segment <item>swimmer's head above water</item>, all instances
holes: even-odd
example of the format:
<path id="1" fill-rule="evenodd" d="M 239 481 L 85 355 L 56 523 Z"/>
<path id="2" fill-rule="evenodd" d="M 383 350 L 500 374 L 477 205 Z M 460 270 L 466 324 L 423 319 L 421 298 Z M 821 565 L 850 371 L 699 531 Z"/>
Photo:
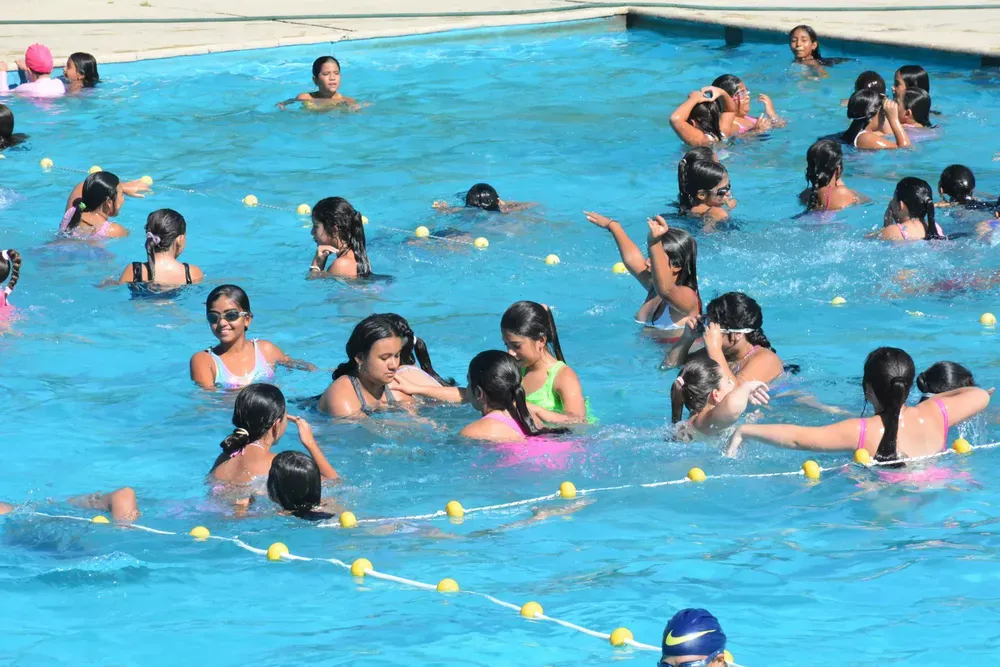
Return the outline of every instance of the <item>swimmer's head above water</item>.
<path id="1" fill-rule="evenodd" d="M 525 434 L 531 436 L 556 433 L 565 433 L 568 429 L 561 428 L 551 429 L 537 426 L 528 409 L 525 392 L 521 383 L 520 366 L 510 354 L 496 349 L 477 354 L 470 363 L 467 376 L 467 394 L 472 405 L 484 415 L 493 411 L 507 411 Z"/>
<path id="2" fill-rule="evenodd" d="M 673 616 L 664 629 L 661 646 L 662 652 L 659 665 L 668 665 L 672 667 L 726 667 L 725 654 L 727 638 L 718 620 L 710 613 L 703 609 L 684 609 Z"/>
<path id="3" fill-rule="evenodd" d="M 874 124 L 875 119 L 879 119 L 877 124 L 880 128 L 885 120 L 883 110 L 886 99 L 885 95 L 871 88 L 864 88 L 853 93 L 848 102 L 847 109 L 847 116 L 852 122 L 841 138 L 844 142 L 853 145 L 857 136 Z"/>
<path id="4" fill-rule="evenodd" d="M 145 227 L 146 236 L 145 245 L 150 275 L 149 282 L 155 282 L 155 266 L 154 257 L 156 253 L 171 252 L 175 259 L 182 254 L 186 244 L 186 221 L 180 213 L 171 209 L 160 209 L 149 213 Z"/>
<path id="5" fill-rule="evenodd" d="M 276 455 L 271 464 L 267 480 L 268 497 L 287 511 L 300 518 L 313 519 L 330 518 L 330 514 L 315 511 L 322 501 L 322 477 L 316 461 L 309 455 L 301 452 L 288 450 Z"/>
<path id="6" fill-rule="evenodd" d="M 312 236 L 317 244 L 333 246 L 341 254 L 351 251 L 355 258 L 358 278 L 371 276 L 371 268 L 366 248 L 366 240 L 362 215 L 345 199 L 340 197 L 331 197 L 320 200 L 312 209 Z"/>
<path id="7" fill-rule="evenodd" d="M 394 325 L 392 319 L 384 315 L 374 314 L 361 321 L 354 329 L 346 344 L 347 361 L 339 365 L 332 375 L 334 380 L 346 375 L 363 380 L 368 379 L 374 384 L 386 385 L 392 381 L 399 366 L 403 342 L 402 332 Z"/>
<path id="8" fill-rule="evenodd" d="M 264 383 L 245 386 L 237 396 L 234 407 L 232 422 L 234 429 L 220 444 L 222 452 L 212 466 L 213 470 L 237 454 L 251 444 L 265 439 L 268 445 L 275 443 L 283 436 L 287 427 L 287 412 L 285 399 L 280 389 L 273 385 Z"/>
<path id="9" fill-rule="evenodd" d="M 876 414 L 881 415 L 884 431 L 875 456 L 876 461 L 892 461 L 897 459 L 897 438 L 900 413 L 910 393 L 914 380 L 915 370 L 912 358 L 904 350 L 888 347 L 880 347 L 870 353 L 865 361 L 862 385 L 866 402 L 871 402 Z"/>
<path id="10" fill-rule="evenodd" d="M 565 361 L 560 345 L 555 321 L 550 309 L 540 304 L 529 301 L 519 301 L 510 306 L 503 315 L 501 321 L 501 333 L 509 354 L 515 358 L 522 368 L 527 368 L 535 364 L 551 347 L 553 356 L 559 361 Z"/>
<path id="11" fill-rule="evenodd" d="M 806 210 L 814 210 L 819 207 L 818 189 L 836 184 L 843 171 L 843 153 L 839 143 L 828 139 L 823 139 L 814 143 L 807 152 L 807 167 L 805 176 L 810 185 L 811 190 Z"/>
<path id="12" fill-rule="evenodd" d="M 693 151 L 689 151 L 678 164 L 678 204 L 681 211 L 686 212 L 698 206 L 722 207 L 731 194 L 731 183 L 727 169 L 722 164 L 715 161 L 700 159 L 698 155 L 692 155 Z"/>
<path id="13" fill-rule="evenodd" d="M 921 400 L 925 400 L 936 394 L 948 392 L 960 388 L 977 386 L 972 373 L 966 368 L 960 364 L 948 361 L 942 361 L 934 364 L 916 377 L 916 384 L 922 395 Z"/>
<path id="14" fill-rule="evenodd" d="M 860 74 L 857 78 L 854 85 L 854 91 L 869 89 L 876 91 L 879 94 L 884 96 L 887 90 L 885 81 L 881 75 L 874 71 L 868 70 Z"/>
<path id="15" fill-rule="evenodd" d="M 253 319 L 249 297 L 243 289 L 235 285 L 226 284 L 219 286 L 212 290 L 206 300 L 206 316 L 213 333 L 223 345 L 231 345 L 245 336 Z"/>
<path id="16" fill-rule="evenodd" d="M 929 75 L 923 67 L 918 65 L 907 65 L 899 68 L 894 75 L 894 83 L 892 88 L 895 98 L 898 102 L 902 103 L 904 95 L 906 91 L 914 88 L 919 88 L 930 94 L 930 82 Z"/>
<path id="17" fill-rule="evenodd" d="M 901 115 L 901 121 L 912 124 L 914 123 L 924 127 L 932 127 L 934 123 L 930 120 L 931 104 L 931 97 L 926 91 L 920 88 L 912 87 L 906 90 L 900 105 Z"/>
<path id="18" fill-rule="evenodd" d="M 500 211 L 500 199 L 498 193 L 491 185 L 484 183 L 478 183 L 471 187 L 466 194 L 465 203 L 465 207 L 478 208 L 488 211 Z"/>
<path id="19" fill-rule="evenodd" d="M 79 83 L 81 87 L 94 87 L 100 80 L 97 62 L 94 56 L 88 53 L 81 52 L 77 52 L 70 55 L 65 64 L 63 76 L 71 83 Z"/>
<path id="20" fill-rule="evenodd" d="M 717 323 L 724 333 L 722 348 L 724 353 L 734 349 L 743 338 L 751 345 L 774 350 L 762 329 L 763 321 L 762 311 L 758 303 L 752 298 L 742 292 L 730 292 L 715 298 L 707 305 L 706 318 L 709 323 Z"/>
<path id="21" fill-rule="evenodd" d="M 323 96 L 333 97 L 338 91 L 341 79 L 341 70 L 339 61 L 332 56 L 322 56 L 314 61 L 312 68 L 313 79 L 319 93 Z"/>
<path id="22" fill-rule="evenodd" d="M 124 203 L 124 194 L 119 177 L 107 171 L 101 171 L 89 175 L 83 183 L 82 196 L 75 199 L 67 212 L 60 230 L 67 231 L 73 231 L 79 224 L 84 212 L 99 212 L 105 219 L 114 217 L 118 215 Z"/>
<path id="23" fill-rule="evenodd" d="M 938 189 L 940 195 L 956 203 L 964 203 L 972 197 L 976 184 L 976 180 L 972 170 L 963 165 L 955 164 L 945 168 L 939 178 Z"/>
<path id="24" fill-rule="evenodd" d="M 15 249 L 8 249 L 4 250 L 0 250 L 0 290 L 5 294 L 2 296 L 9 295 L 13 291 L 19 279 L 19 275 L 22 263 L 20 254 Z M 3 283 L 10 277 L 10 282 L 4 286 Z"/>
<path id="25" fill-rule="evenodd" d="M 726 91 L 737 105 L 737 117 L 746 117 L 750 110 L 750 92 L 742 80 L 737 76 L 730 74 L 725 74 L 718 77 L 712 82 L 712 86 L 719 88 Z M 717 98 L 716 103 L 722 105 L 722 100 Z"/>
<path id="26" fill-rule="evenodd" d="M 671 387 L 671 401 L 672 423 L 681 422 L 683 415 L 683 409 L 685 406 L 693 417 L 709 406 L 718 405 L 735 386 L 732 380 L 723 374 L 717 362 L 706 356 L 698 356 L 689 360 L 681 370 Z"/>
<path id="27" fill-rule="evenodd" d="M 940 239 L 945 238 L 939 233 L 935 218 L 935 208 L 933 200 L 933 191 L 927 181 L 914 177 L 905 177 L 898 182 L 892 199 L 887 206 L 884 216 L 884 226 L 888 227 L 895 224 L 903 224 L 909 221 L 918 221 L 923 225 L 926 240 Z"/>

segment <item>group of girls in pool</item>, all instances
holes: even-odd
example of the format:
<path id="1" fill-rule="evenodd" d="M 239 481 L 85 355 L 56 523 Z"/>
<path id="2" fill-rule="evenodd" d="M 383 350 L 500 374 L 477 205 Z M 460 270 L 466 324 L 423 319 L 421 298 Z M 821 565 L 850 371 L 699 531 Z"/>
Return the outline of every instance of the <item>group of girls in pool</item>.
<path id="1" fill-rule="evenodd" d="M 469 363 L 464 388 L 435 372 L 426 345 L 401 315 L 374 314 L 359 322 L 346 342 L 346 358 L 315 402 L 319 412 L 340 418 L 362 418 L 385 409 L 412 411 L 423 401 L 469 403 L 479 415 L 458 432 L 464 438 L 496 442 L 541 442 L 591 418 L 580 380 L 564 359 L 552 311 L 543 304 L 520 300 L 501 316 L 500 331 L 506 350 L 481 351 Z M 585 212 L 587 220 L 611 234 L 626 269 L 646 292 L 634 319 L 667 346 L 663 367 L 680 369 L 671 387 L 672 422 L 683 423 L 688 432 L 715 435 L 735 425 L 750 405 L 765 405 L 782 377 L 795 368 L 784 364 L 764 333 L 762 308 L 749 295 L 731 291 L 703 304 L 698 285 L 696 239 L 661 216 L 649 218 L 645 253 L 616 221 L 597 212 Z M 239 389 L 229 433 L 209 473 L 219 484 L 240 486 L 266 475 L 268 495 L 284 509 L 302 517 L 327 517 L 334 508 L 322 499 L 322 481 L 339 479 L 303 418 L 288 414 L 284 394 L 272 384 L 276 365 L 315 372 L 315 365 L 294 359 L 268 340 L 247 337 L 255 318 L 246 292 L 233 284 L 214 288 L 206 300 L 206 318 L 218 343 L 190 357 L 190 378 L 202 388 Z M 727 452 L 732 456 L 747 439 L 787 447 L 822 450 L 865 449 L 878 460 L 889 462 L 931 454 L 947 444 L 949 428 L 986 409 L 990 397 L 959 364 L 939 362 L 915 379 L 926 399 L 913 408 L 904 405 L 914 380 L 913 360 L 902 349 L 878 348 L 865 361 L 862 388 L 876 415 L 819 428 L 745 423 L 732 431 Z M 897 70 L 890 100 L 883 79 L 873 71 L 859 76 L 846 110 L 852 122 L 846 133 L 817 141 L 807 150 L 806 188 L 799 196 L 808 211 L 834 211 L 866 200 L 844 183 L 843 144 L 870 151 L 910 146 L 909 128 L 930 127 L 930 79 L 921 67 L 907 66 Z M 751 117 L 751 93 L 743 80 L 727 73 L 691 95 L 671 114 L 671 127 L 691 149 L 677 164 L 679 214 L 718 224 L 736 207 L 729 174 L 712 147 L 732 137 L 757 135 L 785 125 L 768 95 L 757 95 L 763 113 Z M 935 220 L 935 207 L 956 206 L 983 211 L 993 206 L 974 197 L 975 177 L 967 167 L 953 164 L 942 172 L 937 189 L 945 201 L 935 203 L 929 183 L 909 176 L 898 182 L 880 234 L 886 240 L 940 239 L 945 235 Z M 128 263 L 114 283 L 127 285 L 137 294 L 158 294 L 205 279 L 200 268 L 179 260 L 186 246 L 186 222 L 179 212 L 164 208 L 150 213 L 145 224 L 145 260 Z M 319 200 L 311 210 L 314 249 L 309 277 L 372 278 L 362 214 L 341 196 Z M 127 237 L 128 231 L 114 221 L 129 197 L 143 197 L 150 187 L 142 181 L 122 182 L 112 172 L 94 172 L 72 190 L 58 231 L 67 241 Z M 313 63 L 315 90 L 279 104 L 302 102 L 309 107 L 358 109 L 357 101 L 340 94 L 340 64 L 326 55 Z M 789 37 L 795 61 L 818 71 L 843 60 L 821 57 L 817 36 L 808 26 L 797 26 Z M 128 488 L 77 500 L 127 520 L 137 515 L 135 494 Z M 501 214 L 531 206 L 502 200 L 492 186 L 479 182 L 466 193 L 465 206 Z M 0 253 L 0 307 L 0 321 L 13 310 L 6 300 L 18 281 L 21 259 L 15 250 Z M 291 420 L 306 451 L 272 452 Z M 0 148 L 18 143 L 10 110 L 0 106 Z M 437 200 L 433 207 L 445 213 L 459 208 Z M 86 64 L 67 64 L 67 72 L 90 71 Z"/>

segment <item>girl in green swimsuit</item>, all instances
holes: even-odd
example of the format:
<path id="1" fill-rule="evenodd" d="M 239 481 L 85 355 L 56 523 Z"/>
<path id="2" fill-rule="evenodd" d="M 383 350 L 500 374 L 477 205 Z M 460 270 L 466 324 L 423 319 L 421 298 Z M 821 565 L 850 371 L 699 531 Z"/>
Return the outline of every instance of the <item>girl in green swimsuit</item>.
<path id="1" fill-rule="evenodd" d="M 555 322 L 550 310 L 544 305 L 528 301 L 519 301 L 508 308 L 501 320 L 501 333 L 508 352 L 517 360 L 521 368 L 522 383 L 529 409 L 534 417 L 550 423 L 576 423 L 585 422 L 587 418 L 587 409 L 581 385 L 578 376 L 565 362 L 560 346 Z"/>

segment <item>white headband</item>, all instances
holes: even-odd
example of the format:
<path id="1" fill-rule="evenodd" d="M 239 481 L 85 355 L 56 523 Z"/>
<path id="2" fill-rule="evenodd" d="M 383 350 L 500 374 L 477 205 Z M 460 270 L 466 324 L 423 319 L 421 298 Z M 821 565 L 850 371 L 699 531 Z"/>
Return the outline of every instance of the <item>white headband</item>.
<path id="1" fill-rule="evenodd" d="M 6 249 L 1 251 L 0 252 L 0 257 L 1 257 L 6 261 L 10 261 L 10 257 L 7 250 Z"/>

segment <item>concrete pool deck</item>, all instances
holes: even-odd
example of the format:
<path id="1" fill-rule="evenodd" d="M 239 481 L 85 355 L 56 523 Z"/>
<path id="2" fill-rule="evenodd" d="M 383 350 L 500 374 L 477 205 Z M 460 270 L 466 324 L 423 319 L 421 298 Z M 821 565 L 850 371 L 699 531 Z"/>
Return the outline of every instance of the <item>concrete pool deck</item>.
<path id="1" fill-rule="evenodd" d="M 1000 1 L 848 0 L 799 3 L 798 9 L 788 0 L 774 0 L 775 5 L 748 0 L 689 0 L 680 3 L 640 2 L 631 5 L 605 0 L 425 0 L 418 5 L 404 0 L 344 0 L 338 4 L 323 0 L 242 0 L 234 3 L 221 0 L 4 0 L 0 28 L 0 57 L 11 66 L 31 42 L 47 43 L 59 64 L 73 51 L 88 51 L 103 63 L 368 38 L 419 34 L 462 29 L 533 24 L 633 15 L 781 32 L 799 23 L 809 23 L 825 38 L 928 48 L 984 56 L 991 62 L 1000 57 Z"/>

